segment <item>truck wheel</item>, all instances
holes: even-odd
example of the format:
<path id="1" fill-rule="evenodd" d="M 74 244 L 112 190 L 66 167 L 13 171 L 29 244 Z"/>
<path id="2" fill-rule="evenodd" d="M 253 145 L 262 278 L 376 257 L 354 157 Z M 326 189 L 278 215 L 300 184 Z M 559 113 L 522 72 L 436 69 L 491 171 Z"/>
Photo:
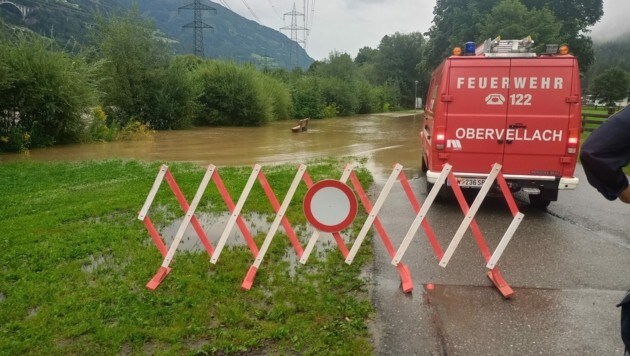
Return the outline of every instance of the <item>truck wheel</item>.
<path id="1" fill-rule="evenodd" d="M 530 205 L 535 208 L 543 210 L 547 208 L 550 204 L 551 200 L 546 198 L 541 195 L 534 195 L 530 194 L 529 197 Z"/>
<path id="2" fill-rule="evenodd" d="M 425 160 L 424 155 L 422 155 L 421 160 L 421 170 L 424 174 L 425 173 L 428 171 L 428 165 L 427 165 Z"/>

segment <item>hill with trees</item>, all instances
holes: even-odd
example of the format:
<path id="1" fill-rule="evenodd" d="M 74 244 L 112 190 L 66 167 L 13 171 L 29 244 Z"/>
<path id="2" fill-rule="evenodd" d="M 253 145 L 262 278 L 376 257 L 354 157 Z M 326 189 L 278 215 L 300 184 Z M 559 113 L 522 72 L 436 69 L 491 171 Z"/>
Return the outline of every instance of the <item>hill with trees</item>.
<path id="1" fill-rule="evenodd" d="M 594 49 L 595 61 L 593 65 L 587 73 L 586 80 L 589 81 L 600 74 L 611 68 L 617 67 L 630 73 L 630 32 L 624 34 L 613 40 L 594 43 Z"/>
<path id="2" fill-rule="evenodd" d="M 16 3 L 34 9 L 24 19 L 15 6 L 6 3 L 0 6 L 0 21 L 13 28 L 26 28 L 46 37 L 53 37 L 64 46 L 76 41 L 80 45 L 88 43 L 87 35 L 97 16 L 109 17 L 113 14 L 118 14 L 135 4 L 140 10 L 141 15 L 153 20 L 162 37 L 172 43 L 172 49 L 179 54 L 193 53 L 194 29 L 182 27 L 193 21 L 193 11 L 177 9 L 188 2 L 178 0 L 11 0 Z M 291 68 L 297 65 L 302 68 L 307 68 L 313 61 L 306 51 L 282 33 L 249 20 L 218 4 L 208 1 L 203 2 L 216 9 L 216 13 L 204 11 L 203 22 L 214 28 L 204 30 L 204 52 L 206 58 L 227 59 L 242 63 L 252 63 L 258 67 L 277 68 Z M 297 61 L 291 54 L 297 45 Z"/>

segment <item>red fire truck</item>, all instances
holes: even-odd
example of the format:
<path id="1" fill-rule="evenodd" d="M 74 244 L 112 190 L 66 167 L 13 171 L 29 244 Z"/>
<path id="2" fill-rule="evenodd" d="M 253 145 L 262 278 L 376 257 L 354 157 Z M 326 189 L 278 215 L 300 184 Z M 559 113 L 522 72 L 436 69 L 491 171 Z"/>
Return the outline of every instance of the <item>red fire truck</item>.
<path id="1" fill-rule="evenodd" d="M 467 42 L 463 55 L 455 50 L 433 73 L 426 101 L 422 136 L 422 168 L 426 171 L 429 188 L 436 181 L 445 163 L 450 164 L 461 187 L 480 188 L 494 163 L 500 163 L 503 167 L 502 172 L 514 191 L 521 190 L 528 194 L 531 205 L 542 208 L 557 200 L 559 189 L 575 189 L 579 181 L 574 174 L 579 146 L 581 126 L 581 95 L 579 70 L 576 58 L 569 54 L 567 46 L 548 45 L 546 53 L 538 55 L 532 52 L 533 42 L 530 37 L 520 40 L 488 39 L 480 46 Z"/>

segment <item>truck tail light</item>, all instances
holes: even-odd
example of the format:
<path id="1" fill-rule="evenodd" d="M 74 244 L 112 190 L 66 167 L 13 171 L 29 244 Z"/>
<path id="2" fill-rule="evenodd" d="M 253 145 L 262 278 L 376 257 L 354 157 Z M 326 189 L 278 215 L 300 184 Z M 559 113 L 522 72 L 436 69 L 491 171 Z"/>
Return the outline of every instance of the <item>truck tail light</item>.
<path id="1" fill-rule="evenodd" d="M 443 150 L 445 147 L 445 129 L 442 127 L 438 127 L 436 130 L 435 139 L 436 141 L 435 146 L 437 150 Z"/>
<path id="2" fill-rule="evenodd" d="M 579 131 L 576 129 L 570 129 L 569 131 L 569 135 L 567 143 L 567 153 L 570 154 L 576 154 L 578 149 L 579 139 Z"/>

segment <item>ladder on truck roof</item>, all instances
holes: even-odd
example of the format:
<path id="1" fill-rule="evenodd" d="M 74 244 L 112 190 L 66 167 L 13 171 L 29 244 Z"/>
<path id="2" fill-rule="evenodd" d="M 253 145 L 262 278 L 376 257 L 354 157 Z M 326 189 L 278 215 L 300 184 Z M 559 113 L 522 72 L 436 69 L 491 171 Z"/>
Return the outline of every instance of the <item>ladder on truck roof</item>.
<path id="1" fill-rule="evenodd" d="M 500 36 L 492 40 L 493 39 L 488 39 L 482 44 L 476 48 L 475 55 L 484 55 L 487 57 L 536 57 L 536 53 L 531 51 L 534 43 L 530 36 L 529 36 L 520 40 L 501 40 Z"/>

